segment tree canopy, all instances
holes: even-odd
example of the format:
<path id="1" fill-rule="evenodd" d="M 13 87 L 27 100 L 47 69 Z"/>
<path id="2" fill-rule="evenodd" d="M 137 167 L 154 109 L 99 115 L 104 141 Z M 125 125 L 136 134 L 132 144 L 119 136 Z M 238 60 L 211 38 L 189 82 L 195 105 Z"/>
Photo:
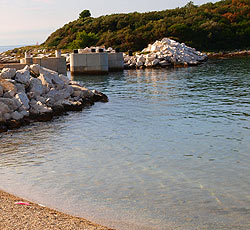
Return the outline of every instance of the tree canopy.
<path id="1" fill-rule="evenodd" d="M 98 36 L 96 34 L 89 32 L 91 33 L 86 33 L 86 31 L 81 31 L 83 32 L 78 32 L 76 38 L 73 42 L 69 44 L 69 48 L 73 49 L 77 49 L 84 48 L 88 46 L 91 47 L 89 46 L 95 45 L 98 40 Z"/>
<path id="2" fill-rule="evenodd" d="M 183 7 L 169 10 L 141 13 L 136 12 L 127 14 L 113 14 L 96 18 L 90 17 L 88 9 L 83 11 L 83 16 L 76 20 L 65 25 L 50 35 L 43 45 L 48 47 L 65 48 L 77 47 L 80 43 L 81 46 L 100 45 L 104 45 L 107 47 L 119 48 L 123 51 L 130 49 L 134 51 L 141 50 L 151 43 L 164 37 L 168 37 L 203 51 L 211 51 L 241 49 L 250 48 L 250 0 L 223 0 L 215 3 L 209 3 L 198 6 L 191 2 Z M 84 32 L 85 36 L 84 41 L 87 41 L 86 37 L 93 37 L 87 42 L 79 43 L 79 34 Z"/>
<path id="3" fill-rule="evenodd" d="M 79 14 L 79 18 L 82 19 L 87 18 L 85 17 L 90 17 L 91 15 L 91 14 L 89 10 L 84 10 Z"/>

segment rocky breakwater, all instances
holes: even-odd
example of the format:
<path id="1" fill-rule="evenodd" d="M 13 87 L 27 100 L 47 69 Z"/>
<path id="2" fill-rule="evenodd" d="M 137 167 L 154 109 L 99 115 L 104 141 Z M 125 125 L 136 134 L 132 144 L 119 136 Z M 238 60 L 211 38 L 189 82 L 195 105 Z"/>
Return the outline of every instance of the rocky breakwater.
<path id="1" fill-rule="evenodd" d="M 149 44 L 147 48 L 143 49 L 140 53 L 136 53 L 134 56 L 124 55 L 124 60 L 125 64 L 124 67 L 125 69 L 142 68 L 166 67 L 171 66 L 186 66 L 197 65 L 207 60 L 207 55 L 195 50 L 195 49 L 187 46 L 183 43 L 178 42 L 168 38 L 164 38 L 160 41 L 157 41 L 153 44 Z"/>
<path id="2" fill-rule="evenodd" d="M 13 53 L 9 55 L 5 53 L 0 53 L 0 64 L 3 63 L 18 63 L 19 61 L 17 58 L 15 53 Z"/>
<path id="3" fill-rule="evenodd" d="M 32 66 L 27 66 L 23 69 L 18 71 L 12 68 L 6 68 L 1 71 L 0 76 L 0 133 L 11 129 L 16 128 L 34 121 L 46 121 L 51 120 L 53 116 L 62 114 L 67 111 L 75 111 L 82 110 L 85 106 L 92 105 L 97 101 L 108 102 L 107 96 L 95 90 L 90 90 L 77 83 L 78 82 L 71 81 L 65 76 L 45 68 L 41 67 L 38 65 L 30 65 Z"/>

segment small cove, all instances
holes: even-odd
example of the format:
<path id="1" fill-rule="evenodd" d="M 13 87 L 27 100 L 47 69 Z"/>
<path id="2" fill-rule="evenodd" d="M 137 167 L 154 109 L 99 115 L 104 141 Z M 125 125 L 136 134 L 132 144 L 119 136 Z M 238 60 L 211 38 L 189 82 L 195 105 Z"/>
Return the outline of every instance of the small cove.
<path id="1" fill-rule="evenodd" d="M 120 73 L 112 73 L 107 76 L 78 77 L 74 79 L 81 82 L 91 89 L 97 89 L 108 95 L 110 102 L 105 104 L 99 103 L 80 112 L 73 112 L 47 123 L 36 123 L 5 135 L 1 134 L 0 143 L 0 188 L 15 194 L 106 225 L 120 229 L 197 229 L 248 229 L 250 225 L 250 183 L 249 157 L 250 141 L 250 58 L 235 58 L 234 59 L 214 60 L 197 67 L 164 70 L 160 69 L 133 70 Z"/>

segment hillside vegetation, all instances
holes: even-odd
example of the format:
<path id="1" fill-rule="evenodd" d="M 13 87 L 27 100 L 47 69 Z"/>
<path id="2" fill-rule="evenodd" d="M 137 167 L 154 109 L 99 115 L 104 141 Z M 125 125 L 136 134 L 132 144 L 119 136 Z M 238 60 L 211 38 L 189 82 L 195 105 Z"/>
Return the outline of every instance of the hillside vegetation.
<path id="1" fill-rule="evenodd" d="M 50 35 L 43 46 L 57 48 L 83 48 L 86 46 L 97 45 L 99 46 L 104 45 L 107 47 L 119 48 L 123 51 L 131 50 L 136 51 L 141 50 L 151 43 L 164 37 L 168 37 L 203 51 L 211 51 L 241 49 L 245 49 L 250 47 L 250 0 L 224 0 L 216 3 L 209 3 L 199 6 L 194 5 L 193 2 L 189 2 L 186 6 L 170 10 L 166 10 L 155 12 L 140 13 L 136 12 L 127 14 L 114 14 L 95 18 L 91 17 L 88 10 L 83 11 L 78 19 L 65 25 Z"/>

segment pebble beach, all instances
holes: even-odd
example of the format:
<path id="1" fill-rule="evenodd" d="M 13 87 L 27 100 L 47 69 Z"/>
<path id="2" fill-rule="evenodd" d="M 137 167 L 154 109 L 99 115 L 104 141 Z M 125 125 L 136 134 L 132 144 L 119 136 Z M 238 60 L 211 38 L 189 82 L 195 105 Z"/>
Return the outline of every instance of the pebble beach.
<path id="1" fill-rule="evenodd" d="M 0 191 L 0 230 L 12 230 L 37 229 L 73 229 L 96 230 L 106 230 L 111 229 L 94 223 L 93 223 L 82 218 L 76 217 L 69 215 L 63 213 L 28 201 L 7 193 L 3 191 Z"/>

